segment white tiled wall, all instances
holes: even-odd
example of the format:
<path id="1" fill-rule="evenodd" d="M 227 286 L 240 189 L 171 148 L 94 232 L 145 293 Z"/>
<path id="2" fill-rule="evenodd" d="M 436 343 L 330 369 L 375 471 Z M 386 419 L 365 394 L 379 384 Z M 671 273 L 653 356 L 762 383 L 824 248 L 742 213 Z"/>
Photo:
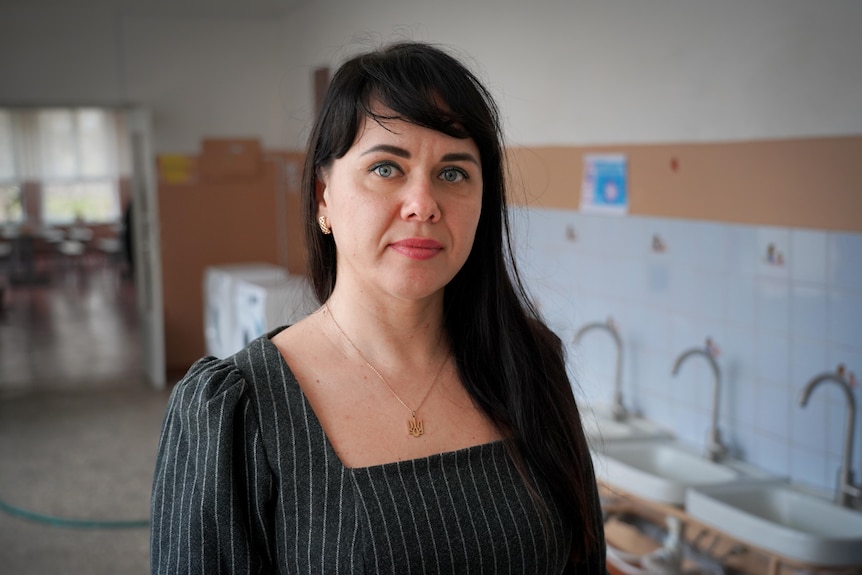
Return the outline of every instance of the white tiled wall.
<path id="1" fill-rule="evenodd" d="M 686 361 L 675 378 L 671 373 L 674 360 L 688 348 L 703 347 L 708 336 L 718 345 L 721 373 L 720 428 L 734 455 L 772 473 L 824 490 L 834 490 L 843 445 L 846 403 L 837 384 L 819 386 L 804 409 L 799 403 L 801 390 L 810 379 L 841 364 L 862 377 L 862 234 L 640 217 L 615 218 L 562 210 L 517 208 L 512 211 L 516 254 L 523 277 L 548 322 L 568 345 L 570 370 L 579 400 L 595 403 L 610 403 L 615 355 L 612 339 L 603 332 L 588 332 L 577 347 L 570 342 L 581 325 L 614 317 L 624 341 L 623 389 L 626 405 L 672 430 L 679 439 L 696 447 L 704 446 L 709 424 L 712 377 L 706 362 L 696 357 Z M 859 385 L 853 390 L 858 404 L 853 467 L 857 477 L 862 473 L 862 392 Z M 653 251 L 653 236 L 659 236 L 666 250 Z"/>

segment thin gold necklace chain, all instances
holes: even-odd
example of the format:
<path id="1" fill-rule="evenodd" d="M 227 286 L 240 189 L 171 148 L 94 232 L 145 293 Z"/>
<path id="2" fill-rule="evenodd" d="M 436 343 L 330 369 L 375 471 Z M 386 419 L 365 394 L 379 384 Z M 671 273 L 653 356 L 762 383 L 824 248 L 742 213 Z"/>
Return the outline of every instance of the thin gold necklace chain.
<path id="1" fill-rule="evenodd" d="M 335 318 L 329 307 L 328 302 L 324 302 L 324 307 L 333 323 L 341 334 L 366 364 L 378 377 L 386 386 L 392 394 L 411 414 L 415 418 L 418 411 L 423 405 L 438 381 L 443 370 L 449 358 L 448 353 L 444 358 L 431 385 L 415 410 L 409 407 L 394 390 L 388 382 L 364 355 L 344 331 Z"/>

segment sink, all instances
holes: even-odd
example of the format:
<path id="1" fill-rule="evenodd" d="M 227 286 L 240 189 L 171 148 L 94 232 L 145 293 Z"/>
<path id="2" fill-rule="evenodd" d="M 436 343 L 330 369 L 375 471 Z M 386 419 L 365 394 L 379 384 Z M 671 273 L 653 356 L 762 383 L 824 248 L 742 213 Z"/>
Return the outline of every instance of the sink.
<path id="1" fill-rule="evenodd" d="M 623 421 L 614 420 L 609 409 L 605 409 L 601 407 L 595 407 L 591 410 L 585 410 L 582 414 L 582 424 L 589 444 L 595 449 L 602 449 L 604 442 L 635 439 L 664 438 L 670 438 L 671 434 L 654 423 L 646 419 L 635 416 L 629 416 Z"/>
<path id="2" fill-rule="evenodd" d="M 592 452 L 597 478 L 609 484 L 649 500 L 675 505 L 685 504 L 686 492 L 690 487 L 725 483 L 739 479 L 742 475 L 739 471 L 729 466 L 709 461 L 675 441 L 654 439 L 611 442 L 605 444 L 601 452 L 594 450 Z"/>
<path id="3" fill-rule="evenodd" d="M 686 499 L 686 508 L 689 515 L 736 538 L 788 558 L 813 565 L 838 566 L 862 565 L 862 513 L 841 507 L 786 482 L 765 482 L 759 481 L 700 487 L 690 490 Z"/>

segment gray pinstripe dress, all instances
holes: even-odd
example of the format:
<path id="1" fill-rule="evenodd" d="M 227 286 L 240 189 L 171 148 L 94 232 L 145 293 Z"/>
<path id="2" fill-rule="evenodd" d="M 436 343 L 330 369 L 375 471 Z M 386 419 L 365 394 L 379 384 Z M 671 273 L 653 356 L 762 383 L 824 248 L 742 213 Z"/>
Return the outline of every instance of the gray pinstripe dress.
<path id="1" fill-rule="evenodd" d="M 563 573 L 573 527 L 550 506 L 549 532 L 544 530 L 540 516 L 501 441 L 422 458 L 362 468 L 346 468 L 338 458 L 298 384 L 276 347 L 268 340 L 275 332 L 254 341 L 246 349 L 226 361 L 206 357 L 195 364 L 174 390 L 168 406 L 158 452 L 152 501 L 151 559 L 153 573 L 315 573 L 359 574 L 364 573 Z M 603 565 L 584 566 L 583 573 L 604 573 Z"/>

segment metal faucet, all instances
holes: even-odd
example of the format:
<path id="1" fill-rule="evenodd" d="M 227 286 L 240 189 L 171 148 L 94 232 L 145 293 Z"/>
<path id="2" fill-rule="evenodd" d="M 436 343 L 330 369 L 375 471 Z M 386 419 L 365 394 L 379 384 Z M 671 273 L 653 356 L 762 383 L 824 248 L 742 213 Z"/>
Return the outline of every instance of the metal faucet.
<path id="1" fill-rule="evenodd" d="M 573 343 L 578 343 L 584 334 L 589 331 L 595 329 L 601 329 L 610 333 L 615 343 L 617 352 L 614 382 L 614 390 L 612 412 L 612 416 L 615 421 L 624 421 L 628 416 L 628 412 L 623 403 L 622 398 L 622 341 L 615 323 L 610 316 L 606 322 L 596 322 L 585 325 L 576 333 L 573 339 Z"/>
<path id="2" fill-rule="evenodd" d="M 830 381 L 838 384 L 843 391 L 846 399 L 847 409 L 844 444 L 843 448 L 842 465 L 839 475 L 839 482 L 836 493 L 836 503 L 845 507 L 851 507 L 853 498 L 862 498 L 862 486 L 853 484 L 853 472 L 851 466 L 851 457 L 853 450 L 853 445 L 856 409 L 855 401 L 848 378 L 845 374 L 845 369 L 843 365 L 839 365 L 835 373 L 828 372 L 818 375 L 806 385 L 800 398 L 800 406 L 805 407 L 813 390 L 821 383 Z"/>
<path id="3" fill-rule="evenodd" d="M 708 360 L 713 372 L 713 391 L 711 415 L 711 425 L 707 448 L 707 456 L 710 461 L 717 462 L 721 460 L 727 455 L 728 449 L 721 441 L 718 423 L 720 380 L 720 370 L 715 358 L 716 351 L 712 340 L 707 338 L 705 348 L 693 348 L 680 355 L 675 361 L 672 373 L 676 377 L 683 362 L 690 357 L 697 355 L 703 356 Z"/>

